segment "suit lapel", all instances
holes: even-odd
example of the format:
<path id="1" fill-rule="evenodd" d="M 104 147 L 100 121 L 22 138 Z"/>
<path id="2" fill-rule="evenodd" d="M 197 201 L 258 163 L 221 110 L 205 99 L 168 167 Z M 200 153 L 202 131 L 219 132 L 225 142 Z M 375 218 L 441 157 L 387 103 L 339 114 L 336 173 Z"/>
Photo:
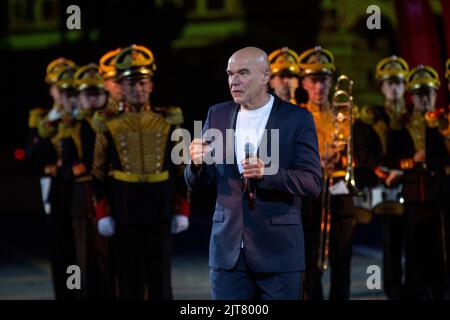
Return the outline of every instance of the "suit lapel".
<path id="1" fill-rule="evenodd" d="M 242 183 L 241 178 L 240 180 L 240 175 L 237 164 L 237 160 L 235 150 L 235 135 L 237 118 L 240 107 L 237 103 L 233 103 L 229 117 L 228 125 L 227 128 L 232 129 L 233 129 L 234 134 L 230 137 L 233 141 L 227 141 L 226 144 L 231 148 L 233 148 L 234 154 L 234 162 L 230 167 L 232 174 L 239 178 L 240 183 Z"/>

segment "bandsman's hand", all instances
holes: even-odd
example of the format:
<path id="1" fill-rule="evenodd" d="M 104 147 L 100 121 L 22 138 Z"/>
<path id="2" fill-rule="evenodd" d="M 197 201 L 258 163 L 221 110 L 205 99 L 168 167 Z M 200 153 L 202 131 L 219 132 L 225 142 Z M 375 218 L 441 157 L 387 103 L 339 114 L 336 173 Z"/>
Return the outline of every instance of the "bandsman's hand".
<path id="1" fill-rule="evenodd" d="M 264 176 L 264 170 L 265 166 L 263 161 L 258 158 L 254 157 L 252 158 L 248 158 L 243 160 L 242 163 L 244 171 L 243 172 L 243 177 L 245 178 L 262 179 Z"/>

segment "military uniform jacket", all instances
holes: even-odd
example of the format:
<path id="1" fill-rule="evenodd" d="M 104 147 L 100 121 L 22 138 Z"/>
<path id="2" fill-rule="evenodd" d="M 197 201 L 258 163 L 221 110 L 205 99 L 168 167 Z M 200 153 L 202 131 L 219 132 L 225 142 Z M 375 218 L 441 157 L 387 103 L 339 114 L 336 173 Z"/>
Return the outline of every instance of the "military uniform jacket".
<path id="1" fill-rule="evenodd" d="M 102 114 L 98 113 L 95 117 L 94 126 L 97 131 L 92 172 L 95 197 L 97 202 L 96 211 L 97 219 L 109 214 L 119 223 L 170 221 L 172 213 L 177 209 L 174 205 L 174 180 L 177 176 L 177 169 L 171 162 L 171 134 L 177 125 L 182 123 L 182 114 L 180 108 L 169 108 L 162 113 L 158 113 L 151 110 L 150 106 L 143 106 L 139 112 L 132 111 L 127 106 L 123 112 L 115 112 L 107 111 Z M 111 195 L 108 202 L 106 191 L 107 186 Z M 110 175 L 111 179 L 106 178 Z"/>

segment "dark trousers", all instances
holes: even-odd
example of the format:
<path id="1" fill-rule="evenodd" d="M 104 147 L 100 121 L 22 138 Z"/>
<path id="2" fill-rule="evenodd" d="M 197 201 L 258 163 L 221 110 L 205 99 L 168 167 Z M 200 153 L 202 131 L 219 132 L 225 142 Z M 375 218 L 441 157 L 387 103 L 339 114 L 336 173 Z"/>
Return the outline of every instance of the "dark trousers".
<path id="1" fill-rule="evenodd" d="M 169 223 L 163 222 L 158 223 L 126 224 L 119 224 L 116 229 L 116 233 L 113 238 L 115 265 L 118 278 L 118 299 L 136 299 L 165 300 L 172 299 L 171 280 L 171 239 Z"/>
<path id="2" fill-rule="evenodd" d="M 337 196 L 332 198 L 331 207 L 331 213 L 332 217 L 331 221 L 330 238 L 330 261 L 331 273 L 330 277 L 331 283 L 329 300 L 348 300 L 350 297 L 351 274 L 352 243 L 355 224 L 355 220 L 352 214 L 353 210 L 353 203 L 351 198 L 346 196 Z"/>
<path id="3" fill-rule="evenodd" d="M 53 178 L 49 198 L 51 205 L 51 213 L 48 217 L 48 229 L 50 244 L 50 261 L 53 285 L 56 300 L 71 300 L 75 299 L 75 290 L 68 289 L 67 284 L 67 280 L 69 276 L 67 273 L 67 268 L 72 265 L 76 265 L 75 252 L 72 224 L 72 218 L 70 214 L 72 196 L 73 186 L 71 182 L 64 182 Z"/>
<path id="4" fill-rule="evenodd" d="M 355 221 L 352 215 L 353 209 L 353 205 L 350 197 L 337 196 L 331 198 L 331 220 L 330 233 L 329 256 L 331 288 L 330 289 L 330 299 L 337 300 L 347 300 L 350 296 L 351 274 L 352 241 L 354 229 Z M 302 220 L 305 237 L 305 250 L 306 268 L 304 276 L 303 299 L 312 300 L 324 300 L 323 291 L 321 281 L 323 271 L 318 266 L 320 238 L 321 208 L 320 197 L 316 198 L 304 198 L 302 206 Z"/>
<path id="5" fill-rule="evenodd" d="M 91 187 L 89 182 L 74 183 L 74 195 L 72 203 L 73 227 L 73 231 L 75 243 L 77 265 L 81 268 L 81 290 L 77 290 L 76 294 L 78 299 L 111 299 L 115 298 L 114 282 L 111 257 L 108 244 L 108 239 L 98 234 L 94 213 Z"/>
<path id="6" fill-rule="evenodd" d="M 303 299 L 308 300 L 322 300 L 324 299 L 321 279 L 323 271 L 318 267 L 320 238 L 320 227 L 321 219 L 320 198 L 302 198 L 302 223 L 304 232 L 305 254 L 305 260 L 306 268 L 303 277 Z"/>
<path id="7" fill-rule="evenodd" d="M 404 245 L 404 216 L 394 215 L 385 215 L 380 217 L 382 228 L 383 254 L 383 285 L 384 291 L 387 297 L 392 300 L 399 300 L 402 296 L 402 288 L 403 276 L 404 274 L 402 260 Z"/>
<path id="8" fill-rule="evenodd" d="M 211 268 L 210 273 L 212 293 L 212 299 L 217 300 L 250 300 L 254 299 L 261 300 L 299 300 L 301 297 L 301 290 L 302 276 L 301 272 L 269 273 L 256 273 L 251 271 L 248 267 L 245 261 L 245 254 L 242 248 L 236 267 L 230 270 Z"/>
<path id="9" fill-rule="evenodd" d="M 417 299 L 440 299 L 444 298 L 446 289 L 446 275 L 443 258 L 443 242 L 441 230 L 441 221 L 439 211 L 435 203 L 431 202 L 417 202 L 413 203 L 407 203 L 405 207 L 406 219 L 406 244 L 405 255 L 406 259 L 405 268 L 405 280 L 406 290 L 408 294 L 406 298 Z"/>

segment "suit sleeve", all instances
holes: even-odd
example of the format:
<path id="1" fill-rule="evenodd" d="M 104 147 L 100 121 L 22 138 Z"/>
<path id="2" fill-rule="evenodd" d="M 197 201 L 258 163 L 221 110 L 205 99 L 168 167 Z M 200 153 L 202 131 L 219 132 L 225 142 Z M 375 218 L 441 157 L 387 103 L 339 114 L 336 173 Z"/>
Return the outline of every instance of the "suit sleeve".
<path id="1" fill-rule="evenodd" d="M 266 175 L 262 180 L 258 181 L 258 188 L 286 192 L 295 196 L 317 196 L 320 194 L 322 185 L 322 176 L 318 150 L 318 144 L 317 135 L 313 119 L 311 114 L 307 112 L 304 121 L 299 122 L 294 136 L 293 147 L 293 163 L 292 168 L 279 168 L 278 172 L 274 175 Z M 280 154 L 280 157 L 284 156 Z"/>
<path id="2" fill-rule="evenodd" d="M 186 167 L 184 171 L 184 177 L 189 190 L 194 192 L 212 186 L 215 182 L 214 173 L 214 169 L 212 165 L 203 164 L 199 167 L 197 167 L 190 162 Z M 211 118 L 211 113 L 212 115 L 211 109 L 209 109 L 206 121 L 204 126 L 203 131 L 204 132 L 210 128 Z"/>

